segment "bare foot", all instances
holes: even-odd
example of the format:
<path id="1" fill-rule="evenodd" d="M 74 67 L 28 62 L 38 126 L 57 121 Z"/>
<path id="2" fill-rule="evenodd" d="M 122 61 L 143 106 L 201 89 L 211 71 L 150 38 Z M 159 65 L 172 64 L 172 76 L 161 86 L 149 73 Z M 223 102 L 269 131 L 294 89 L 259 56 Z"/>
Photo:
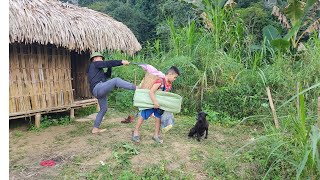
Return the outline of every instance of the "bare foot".
<path id="1" fill-rule="evenodd" d="M 101 133 L 106 131 L 106 129 L 102 129 L 96 128 L 94 127 L 92 130 L 92 134 L 96 134 Z"/>

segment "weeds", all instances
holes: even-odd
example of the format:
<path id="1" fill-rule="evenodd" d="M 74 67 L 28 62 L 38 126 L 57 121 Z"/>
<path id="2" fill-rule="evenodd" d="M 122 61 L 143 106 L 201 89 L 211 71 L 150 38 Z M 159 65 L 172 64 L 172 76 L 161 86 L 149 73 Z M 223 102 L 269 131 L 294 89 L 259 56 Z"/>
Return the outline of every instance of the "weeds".
<path id="1" fill-rule="evenodd" d="M 75 110 L 75 116 L 78 117 L 83 117 L 87 116 L 96 112 L 96 106 L 91 106 L 87 107 L 78 109 Z"/>
<path id="2" fill-rule="evenodd" d="M 121 144 L 114 146 L 112 153 L 113 157 L 117 160 L 117 163 L 121 166 L 130 166 L 130 161 L 129 161 L 132 156 L 140 154 L 139 153 L 139 152 L 133 144 L 130 144 L 124 143 L 122 144 Z"/>
<path id="3" fill-rule="evenodd" d="M 23 135 L 24 134 L 20 131 L 17 131 L 14 133 L 15 137 L 22 137 Z"/>
<path id="4" fill-rule="evenodd" d="M 110 167 L 106 165 L 102 165 L 97 168 L 99 169 L 97 169 L 91 173 L 90 173 L 86 175 L 86 179 L 90 180 L 103 179 L 112 179 L 113 175 L 110 170 Z"/>
<path id="5" fill-rule="evenodd" d="M 144 171 L 142 177 L 143 180 L 156 179 L 160 179 L 169 180 L 170 178 L 170 174 L 169 176 L 168 171 L 165 166 L 165 163 L 161 163 L 160 165 L 154 165 L 148 168 L 144 169 Z"/>
<path id="6" fill-rule="evenodd" d="M 35 125 L 33 125 L 28 129 L 31 131 L 41 131 L 41 129 L 45 129 L 51 126 L 56 126 L 61 125 L 65 126 L 70 124 L 74 121 L 68 116 L 60 117 L 55 118 L 50 116 L 42 116 L 40 122 L 40 128 L 35 127 Z"/>

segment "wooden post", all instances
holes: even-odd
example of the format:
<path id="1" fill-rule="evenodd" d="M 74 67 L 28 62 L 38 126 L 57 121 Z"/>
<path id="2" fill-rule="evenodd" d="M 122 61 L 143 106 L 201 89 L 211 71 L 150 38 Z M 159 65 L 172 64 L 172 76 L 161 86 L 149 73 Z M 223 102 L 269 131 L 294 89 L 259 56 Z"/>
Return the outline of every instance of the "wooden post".
<path id="1" fill-rule="evenodd" d="M 96 106 L 96 111 L 99 112 L 100 111 L 100 107 L 98 102 Z"/>
<path id="2" fill-rule="evenodd" d="M 35 116 L 35 126 L 38 128 L 40 128 L 40 126 L 41 114 L 39 113 L 38 112 Z"/>
<path id="3" fill-rule="evenodd" d="M 265 89 L 267 89 L 267 93 L 269 101 L 270 106 L 272 111 L 273 116 L 275 125 L 276 128 L 279 129 L 279 122 L 277 117 L 276 112 L 273 101 L 270 90 L 269 86 Z"/>
<path id="4" fill-rule="evenodd" d="M 75 117 L 74 112 L 74 108 L 71 108 L 70 111 L 70 119 L 76 118 Z"/>

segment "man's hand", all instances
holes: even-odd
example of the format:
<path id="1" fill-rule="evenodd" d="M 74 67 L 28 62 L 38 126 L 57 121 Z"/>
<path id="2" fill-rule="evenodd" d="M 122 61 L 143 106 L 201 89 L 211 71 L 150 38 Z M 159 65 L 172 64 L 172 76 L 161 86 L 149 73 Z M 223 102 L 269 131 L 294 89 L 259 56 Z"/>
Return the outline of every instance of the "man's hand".
<path id="1" fill-rule="evenodd" d="M 160 106 L 158 102 L 154 102 L 154 108 L 160 108 Z"/>
<path id="2" fill-rule="evenodd" d="M 129 65 L 130 63 L 130 62 L 126 60 L 122 60 L 122 64 L 125 65 Z"/>

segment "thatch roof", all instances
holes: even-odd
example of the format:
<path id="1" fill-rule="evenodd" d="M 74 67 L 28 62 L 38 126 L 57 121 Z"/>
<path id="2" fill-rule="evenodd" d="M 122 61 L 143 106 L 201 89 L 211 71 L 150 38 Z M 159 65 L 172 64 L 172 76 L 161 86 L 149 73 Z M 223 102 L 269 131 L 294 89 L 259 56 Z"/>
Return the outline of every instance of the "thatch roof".
<path id="1" fill-rule="evenodd" d="M 86 8 L 79 7 L 75 5 L 65 3 L 55 0 L 9 0 L 9 35 L 10 43 L 16 42 L 31 43 L 37 42 L 45 45 L 49 43 L 72 50 L 81 51 L 91 50 L 89 51 L 101 51 L 106 49 L 111 50 L 120 50 L 130 54 L 140 50 L 141 46 L 134 35 L 128 27 L 122 23 L 117 21 L 105 14 Z"/>

